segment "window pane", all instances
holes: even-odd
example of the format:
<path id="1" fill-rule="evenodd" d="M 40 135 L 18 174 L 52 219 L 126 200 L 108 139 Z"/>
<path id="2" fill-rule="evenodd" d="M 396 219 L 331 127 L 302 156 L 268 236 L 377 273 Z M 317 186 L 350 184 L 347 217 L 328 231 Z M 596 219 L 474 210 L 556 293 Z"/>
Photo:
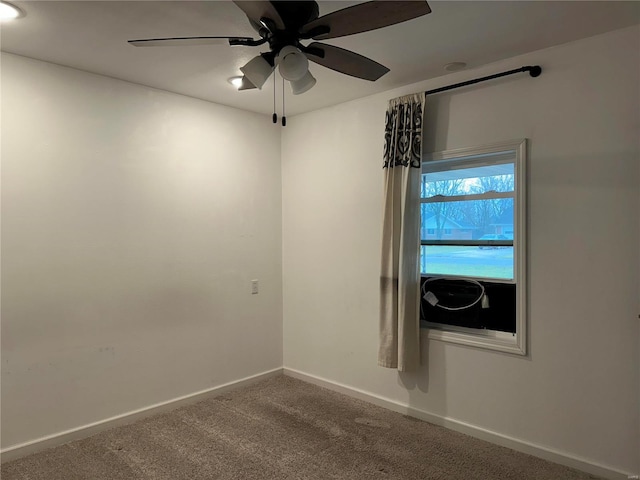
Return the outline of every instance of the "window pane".
<path id="1" fill-rule="evenodd" d="M 514 163 L 507 163 L 468 167 L 456 167 L 456 162 L 449 162 L 445 164 L 430 164 L 426 162 L 423 168 L 421 198 L 427 198 L 437 195 L 442 195 L 446 196 L 485 193 L 490 191 L 501 192 L 509 192 L 514 191 L 515 168 Z M 448 170 L 441 170 L 446 166 Z"/>
<path id="2" fill-rule="evenodd" d="M 421 240 L 505 241 L 514 239 L 514 197 L 508 198 L 489 198 L 421 203 Z M 421 198 L 460 196 L 501 194 L 515 192 L 515 165 L 510 161 L 485 165 L 472 162 L 477 160 L 462 159 L 462 160 L 423 166 Z M 514 280 L 514 248 L 491 246 L 486 244 L 475 246 L 452 246 L 442 245 L 421 247 L 421 273 L 428 275 L 441 275 Z"/>
<path id="3" fill-rule="evenodd" d="M 514 274 L 513 247 L 444 246 L 421 246 L 420 255 L 420 268 L 421 274 L 430 275 L 444 275 L 513 280 Z"/>
<path id="4" fill-rule="evenodd" d="M 496 199 L 476 200 L 449 202 L 421 203 L 421 225 L 420 234 L 422 240 L 513 240 L 514 226 L 514 198 L 500 198 Z"/>

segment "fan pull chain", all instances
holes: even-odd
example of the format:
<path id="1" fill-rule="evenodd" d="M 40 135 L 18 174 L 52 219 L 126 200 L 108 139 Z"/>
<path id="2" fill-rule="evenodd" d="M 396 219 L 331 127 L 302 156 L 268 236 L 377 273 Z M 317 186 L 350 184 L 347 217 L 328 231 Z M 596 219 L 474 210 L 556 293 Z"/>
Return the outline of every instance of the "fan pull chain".
<path id="1" fill-rule="evenodd" d="M 273 113 L 274 111 L 272 118 L 273 123 L 276 124 L 278 119 L 278 117 L 276 113 L 276 74 L 275 71 L 273 75 L 274 77 L 273 100 Z"/>
<path id="2" fill-rule="evenodd" d="M 285 127 L 286 125 L 285 106 L 285 81 L 283 77 L 282 80 L 282 126 Z"/>

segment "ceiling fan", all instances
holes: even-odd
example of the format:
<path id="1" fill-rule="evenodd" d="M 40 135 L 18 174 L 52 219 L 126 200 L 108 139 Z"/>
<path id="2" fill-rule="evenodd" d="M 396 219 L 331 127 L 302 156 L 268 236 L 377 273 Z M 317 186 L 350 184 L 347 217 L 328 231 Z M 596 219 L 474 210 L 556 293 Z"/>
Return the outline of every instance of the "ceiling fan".
<path id="1" fill-rule="evenodd" d="M 240 69 L 244 74 L 239 90 L 260 89 L 278 66 L 281 76 L 290 82 L 294 94 L 305 93 L 317 82 L 308 69 L 308 61 L 313 62 L 344 74 L 374 82 L 388 72 L 388 68 L 368 58 L 348 50 L 318 42 L 302 45 L 301 40 L 323 40 L 360 33 L 396 24 L 430 13 L 431 9 L 425 0 L 396 1 L 374 0 L 341 9 L 320 17 L 317 1 L 250 1 L 234 0 L 235 4 L 246 14 L 252 27 L 256 30 L 260 38 L 210 36 L 161 38 L 129 40 L 130 44 L 140 47 L 151 46 L 175 46 L 223 44 L 255 47 L 268 43 L 270 50 L 255 57 Z"/>

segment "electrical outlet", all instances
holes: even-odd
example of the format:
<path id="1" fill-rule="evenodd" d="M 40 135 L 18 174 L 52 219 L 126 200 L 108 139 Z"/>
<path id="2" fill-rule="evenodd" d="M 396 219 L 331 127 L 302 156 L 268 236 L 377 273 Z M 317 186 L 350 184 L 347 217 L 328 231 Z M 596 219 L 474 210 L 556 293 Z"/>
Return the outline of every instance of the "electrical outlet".
<path id="1" fill-rule="evenodd" d="M 257 279 L 255 279 L 251 281 L 251 293 L 254 294 L 258 294 L 259 292 L 259 283 Z"/>

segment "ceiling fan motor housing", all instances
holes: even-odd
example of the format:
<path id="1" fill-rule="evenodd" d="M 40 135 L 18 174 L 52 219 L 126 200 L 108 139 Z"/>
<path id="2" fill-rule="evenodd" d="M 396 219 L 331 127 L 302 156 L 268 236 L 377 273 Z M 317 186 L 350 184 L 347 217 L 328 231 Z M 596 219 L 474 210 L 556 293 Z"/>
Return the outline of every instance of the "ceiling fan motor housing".
<path id="1" fill-rule="evenodd" d="M 300 32 L 303 26 L 319 17 L 319 8 L 317 2 L 313 1 L 271 1 L 274 7 L 280 16 L 286 28 L 284 29 L 277 29 L 272 19 L 266 18 L 262 18 L 259 23 L 255 22 L 251 17 L 247 17 L 251 25 L 259 34 L 263 39 L 267 41 L 274 58 L 279 55 L 281 50 L 285 47 L 290 46 L 296 47 L 302 51 L 307 49 L 298 41 L 302 38 L 312 38 L 308 34 L 302 37 Z"/>
<path id="2" fill-rule="evenodd" d="M 313 1 L 271 1 L 274 7 L 282 19 L 288 30 L 293 30 L 297 33 L 303 26 L 319 17 L 319 8 L 317 2 Z M 259 33 L 262 26 L 248 16 L 248 20 L 254 29 Z"/>

